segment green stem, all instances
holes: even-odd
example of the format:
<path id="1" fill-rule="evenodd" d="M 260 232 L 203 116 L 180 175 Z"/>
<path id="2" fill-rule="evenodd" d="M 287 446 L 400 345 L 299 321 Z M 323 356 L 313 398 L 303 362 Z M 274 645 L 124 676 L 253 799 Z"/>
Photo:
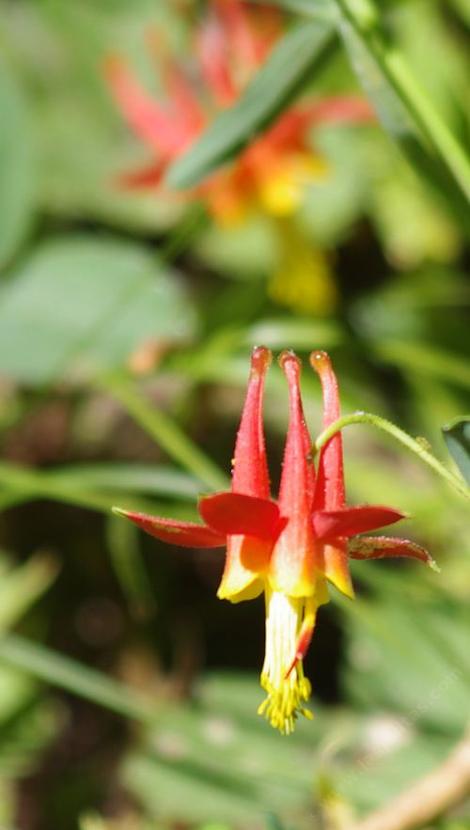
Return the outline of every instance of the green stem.
<path id="1" fill-rule="evenodd" d="M 449 470 L 417 440 L 414 439 L 405 432 L 389 421 L 379 416 L 364 412 L 357 412 L 339 418 L 322 432 L 314 443 L 313 449 L 316 453 L 329 442 L 333 436 L 350 424 L 367 424 L 375 427 L 389 434 L 411 451 L 449 483 L 460 495 L 470 500 L 470 489 L 466 486 L 465 482 L 456 476 Z"/>
<path id="2" fill-rule="evenodd" d="M 388 42 L 379 26 L 378 15 L 374 4 L 368 0 L 336 0 L 337 6 L 375 60 L 411 116 L 466 196 L 470 200 L 470 160 L 465 151 L 434 107 L 428 96 L 418 83 L 402 55 L 393 44 Z"/>
<path id="3" fill-rule="evenodd" d="M 113 376 L 101 380 L 100 385 L 116 399 L 135 420 L 156 442 L 171 457 L 207 486 L 214 490 L 226 489 L 228 485 L 228 480 L 221 470 L 196 446 L 176 424 L 172 419 L 154 405 L 149 403 L 136 389 L 134 385 L 122 376 Z"/>

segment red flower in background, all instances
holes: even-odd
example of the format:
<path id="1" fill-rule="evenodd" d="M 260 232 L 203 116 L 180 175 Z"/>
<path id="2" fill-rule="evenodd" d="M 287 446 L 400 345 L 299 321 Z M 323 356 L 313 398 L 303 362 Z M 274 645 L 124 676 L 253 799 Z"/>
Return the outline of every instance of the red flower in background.
<path id="1" fill-rule="evenodd" d="M 117 104 L 133 131 L 148 147 L 152 155 L 152 162 L 143 168 L 121 176 L 121 184 L 131 188 L 159 187 L 169 165 L 189 148 L 208 125 L 216 112 L 233 104 L 266 57 L 282 30 L 282 18 L 277 10 L 249 8 L 239 0 L 213 0 L 210 13 L 197 32 L 195 48 L 199 78 L 190 81 L 181 65 L 168 57 L 161 42 L 155 44 L 163 74 L 166 97 L 162 102 L 146 92 L 125 60 L 118 56 L 110 57 L 106 64 L 106 77 Z M 202 200 L 216 220 L 225 224 L 240 220 L 250 207 L 257 207 L 275 216 L 290 216 L 299 206 L 305 185 L 324 174 L 326 166 L 324 159 L 313 151 L 310 145 L 311 128 L 326 122 L 362 122 L 371 120 L 371 109 L 363 99 L 355 96 L 337 96 L 294 106 L 282 114 L 275 123 L 245 149 L 230 167 L 214 174 L 186 196 Z"/>
<path id="2" fill-rule="evenodd" d="M 266 654 L 260 682 L 268 695 L 258 710 L 285 735 L 292 732 L 297 714 L 312 715 L 304 706 L 310 695 L 310 683 L 304 676 L 302 663 L 313 633 L 317 608 L 328 601 L 328 581 L 352 599 L 353 591 L 349 571 L 349 558 L 365 559 L 405 556 L 433 564 L 429 554 L 419 545 L 404 539 L 359 535 L 400 520 L 404 516 L 400 511 L 381 505 L 346 506 L 341 435 L 337 433 L 321 451 L 316 471 L 311 454 L 311 439 L 304 419 L 300 390 L 301 361 L 291 352 L 284 352 L 279 359 L 289 388 L 289 421 L 278 501 L 271 500 L 263 427 L 262 407 L 265 376 L 271 361 L 269 349 L 256 348 L 252 354 L 250 378 L 234 453 L 231 491 L 205 496 L 199 500 L 199 512 L 205 524 L 176 521 L 117 509 L 118 512 L 158 539 L 180 546 L 197 547 L 226 547 L 226 564 L 217 596 L 235 602 L 254 598 L 264 592 L 266 603 Z M 313 352 L 310 360 L 322 383 L 324 406 L 324 426 L 331 424 L 340 414 L 337 382 L 328 356 L 323 352 Z"/>

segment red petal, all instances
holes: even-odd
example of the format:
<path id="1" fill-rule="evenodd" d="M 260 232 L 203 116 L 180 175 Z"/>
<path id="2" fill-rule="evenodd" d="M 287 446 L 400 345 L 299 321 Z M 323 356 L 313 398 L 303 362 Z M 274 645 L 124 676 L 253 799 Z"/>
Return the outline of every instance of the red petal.
<path id="1" fill-rule="evenodd" d="M 213 494 L 199 500 L 199 511 L 204 521 L 217 532 L 227 535 L 248 535 L 267 540 L 275 540 L 286 522 L 281 519 L 279 509 L 276 503 L 269 500 L 231 492 Z"/>
<path id="2" fill-rule="evenodd" d="M 147 533 L 163 541 L 179 546 L 200 548 L 217 547 L 223 547 L 226 542 L 225 536 L 218 533 L 210 528 L 190 522 L 185 522 L 153 516 L 146 514 L 113 508 L 113 512 L 130 520 Z"/>
<path id="3" fill-rule="evenodd" d="M 124 60 L 117 56 L 110 56 L 105 63 L 105 75 L 114 97 L 124 116 L 137 135 L 153 148 L 157 148 L 167 156 L 171 158 L 178 154 L 188 142 L 188 137 L 186 126 L 180 123 L 151 97 L 144 90 Z"/>
<path id="4" fill-rule="evenodd" d="M 264 437 L 262 408 L 265 376 L 271 361 L 271 352 L 263 347 L 257 347 L 252 351 L 250 377 L 240 425 L 238 431 L 234 455 L 232 478 L 232 490 L 237 493 L 241 493 L 263 499 L 269 499 L 269 480 Z"/>
<path id="5" fill-rule="evenodd" d="M 206 83 L 214 95 L 216 101 L 222 105 L 229 105 L 233 103 L 237 95 L 230 71 L 226 40 L 223 30 L 216 19 L 212 17 L 203 26 L 198 36 L 197 43 L 201 67 Z"/>
<path id="6" fill-rule="evenodd" d="M 316 537 L 320 539 L 333 539 L 341 537 L 348 537 L 389 525 L 404 518 L 404 514 L 397 510 L 382 505 L 360 505 L 353 507 L 347 507 L 343 509 L 331 511 L 316 511 L 313 515 L 313 524 Z"/>
<path id="7" fill-rule="evenodd" d="M 206 119 L 195 88 L 188 79 L 177 61 L 173 59 L 168 48 L 167 39 L 163 30 L 151 28 L 146 31 L 146 39 L 149 51 L 154 61 L 158 75 L 163 74 L 163 81 L 169 106 L 171 110 L 171 116 L 175 116 L 179 124 L 185 126 L 189 136 L 194 137 L 203 130 Z"/>
<path id="8" fill-rule="evenodd" d="M 280 29 L 280 19 L 279 12 L 273 8 L 252 9 L 248 10 L 240 0 L 216 0 L 215 4 L 219 20 L 225 37 L 225 41 L 236 65 L 241 65 L 249 71 L 254 71 L 267 56 Z"/>
<path id="9" fill-rule="evenodd" d="M 345 506 L 345 492 L 343 466 L 342 433 L 336 433 L 321 451 L 318 468 L 318 476 L 313 507 L 317 510 L 336 510 Z M 337 380 L 328 355 L 323 351 L 315 351 L 310 356 L 310 362 L 315 371 L 319 374 L 322 386 L 324 411 L 323 425 L 325 429 L 340 416 L 339 394 Z"/>
<path id="10" fill-rule="evenodd" d="M 416 543 L 405 539 L 392 537 L 376 536 L 377 537 L 358 537 L 349 541 L 348 548 L 349 556 L 354 559 L 377 559 L 389 557 L 406 557 L 419 560 L 429 565 L 434 569 L 437 569 L 433 559 L 425 549 Z"/>

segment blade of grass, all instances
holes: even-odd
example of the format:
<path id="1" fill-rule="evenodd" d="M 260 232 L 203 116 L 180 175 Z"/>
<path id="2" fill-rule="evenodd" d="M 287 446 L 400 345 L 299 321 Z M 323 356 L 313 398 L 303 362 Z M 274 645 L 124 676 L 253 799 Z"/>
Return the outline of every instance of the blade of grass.
<path id="1" fill-rule="evenodd" d="M 112 514 L 107 518 L 106 527 L 106 534 L 108 546 L 114 571 L 128 602 L 131 613 L 136 619 L 146 619 L 154 613 L 156 605 L 138 541 L 138 532 L 136 527 L 128 521 L 124 523 Z"/>
<path id="2" fill-rule="evenodd" d="M 157 707 L 139 693 L 108 677 L 99 672 L 51 650 L 46 647 L 16 635 L 0 636 L 0 663 L 27 673 L 38 679 L 79 696 L 125 717 L 144 723 L 153 722 L 158 712 Z"/>
<path id="3" fill-rule="evenodd" d="M 262 130 L 267 127 L 299 91 L 305 82 L 323 63 L 329 55 L 334 42 L 334 28 L 332 24 L 323 20 L 315 20 L 301 23 L 292 29 L 275 48 L 264 65 L 254 78 L 243 95 L 234 106 L 220 114 L 209 128 L 191 148 L 171 166 L 167 178 L 169 186 L 179 188 L 186 188 L 194 185 L 232 157 Z"/>
<path id="4" fill-rule="evenodd" d="M 54 474 L 0 462 L 0 485 L 3 489 L 0 498 L 0 510 L 27 501 L 38 499 L 48 499 L 108 514 L 116 503 L 125 504 L 128 509 L 134 509 L 146 512 L 155 512 L 172 513 L 176 518 L 179 514 L 183 517 L 188 515 L 188 509 L 176 510 L 173 505 L 161 507 L 155 501 L 134 496 L 119 490 L 115 492 L 96 492 L 65 481 L 55 480 Z"/>
<path id="5" fill-rule="evenodd" d="M 0 632 L 5 631 L 19 621 L 34 603 L 44 594 L 54 581 L 58 571 L 58 561 L 49 553 L 38 553 L 21 565 L 16 567 L 6 574 L 2 575 L 2 580 L 0 590 Z"/>
<path id="6" fill-rule="evenodd" d="M 194 443 L 179 427 L 173 419 L 144 398 L 133 383 L 123 376 L 114 375 L 101 379 L 99 385 L 117 400 L 122 406 L 171 458 L 181 464 L 186 470 L 194 475 L 212 489 L 225 489 L 228 485 L 228 479 L 212 461 Z"/>
<path id="7" fill-rule="evenodd" d="M 418 128 L 418 135 L 422 135 L 469 204 L 470 198 L 470 159 L 414 76 L 405 59 L 392 40 L 385 36 L 377 9 L 372 0 L 362 0 L 358 3 L 353 0 L 334 0 L 344 25 L 340 27 L 347 46 L 348 46 L 350 28 L 376 65 L 403 106 L 412 123 Z M 428 155 L 424 145 L 421 152 Z"/>

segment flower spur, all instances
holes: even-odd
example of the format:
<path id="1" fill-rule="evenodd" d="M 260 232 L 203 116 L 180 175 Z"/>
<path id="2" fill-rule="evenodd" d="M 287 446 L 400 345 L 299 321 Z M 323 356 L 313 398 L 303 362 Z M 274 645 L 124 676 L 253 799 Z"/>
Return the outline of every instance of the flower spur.
<path id="1" fill-rule="evenodd" d="M 311 641 L 318 607 L 329 600 L 328 582 L 350 597 L 354 596 L 349 570 L 349 558 L 364 559 L 405 556 L 432 564 L 429 554 L 417 544 L 404 539 L 359 535 L 398 521 L 405 516 L 396 509 L 380 505 L 347 506 L 345 500 L 342 442 L 340 433 L 335 434 L 321 451 L 316 471 L 311 452 L 311 441 L 303 412 L 300 388 L 301 362 L 292 351 L 281 353 L 279 361 L 287 381 L 289 394 L 289 419 L 278 501 L 271 500 L 263 424 L 263 400 L 265 377 L 271 361 L 269 349 L 261 347 L 253 349 L 249 382 L 234 453 L 231 491 L 201 497 L 198 505 L 203 524 L 166 519 L 115 508 L 117 512 L 160 540 L 182 547 L 226 547 L 225 567 L 218 591 L 219 598 L 237 602 L 254 598 L 264 592 L 266 611 L 266 652 L 260 683 L 268 695 L 258 710 L 283 734 L 292 733 L 297 715 L 312 716 L 306 705 L 312 688 L 304 675 L 302 662 Z M 312 353 L 310 360 L 322 383 L 325 428 L 339 417 L 339 398 L 337 381 L 327 353 L 318 351 Z"/>

